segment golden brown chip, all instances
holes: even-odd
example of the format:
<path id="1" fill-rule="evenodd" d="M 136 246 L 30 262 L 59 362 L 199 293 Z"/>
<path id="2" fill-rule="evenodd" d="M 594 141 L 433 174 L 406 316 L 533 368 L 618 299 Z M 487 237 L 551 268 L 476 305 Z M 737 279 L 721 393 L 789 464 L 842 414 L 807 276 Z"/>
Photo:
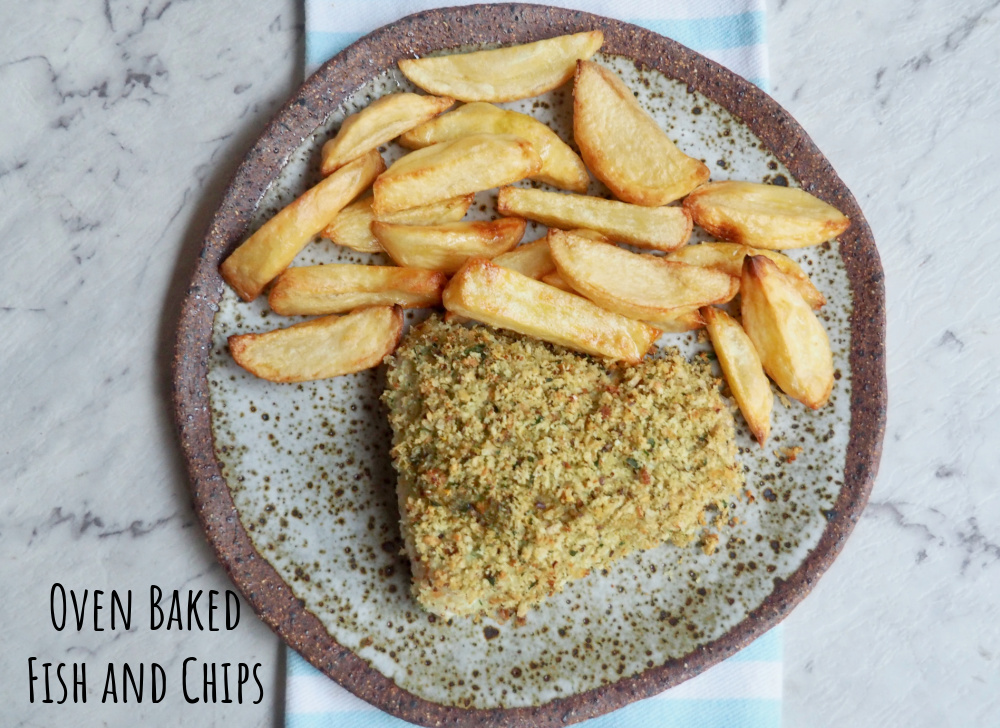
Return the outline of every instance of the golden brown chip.
<path id="1" fill-rule="evenodd" d="M 574 89 L 574 136 L 588 169 L 622 201 L 649 206 L 660 206 L 682 197 L 709 178 L 709 170 L 704 163 L 683 153 L 636 99 L 633 93 L 614 72 L 593 62 L 579 61 L 577 68 Z"/>
<path id="2" fill-rule="evenodd" d="M 220 266 L 221 275 L 245 301 L 252 301 L 272 279 L 289 265 L 310 240 L 327 226 L 339 211 L 371 183 L 386 168 L 378 151 L 373 151 L 347 164 L 323 180 L 280 211 L 238 247 Z"/>
<path id="3" fill-rule="evenodd" d="M 556 270 L 541 277 L 540 280 L 545 283 L 567 292 L 576 293 L 575 289 L 564 279 L 560 273 Z"/>
<path id="4" fill-rule="evenodd" d="M 762 255 L 772 260 L 782 273 L 787 276 L 810 306 L 815 309 L 821 308 L 826 302 L 825 297 L 814 285 L 803 269 L 793 260 L 780 252 L 755 248 L 735 243 L 708 242 L 699 244 L 683 246 L 669 255 L 666 259 L 716 269 L 737 277 L 742 275 L 743 260 L 748 255 Z"/>
<path id="5" fill-rule="evenodd" d="M 528 218 L 552 227 L 567 230 L 582 228 L 595 231 L 613 240 L 644 248 L 670 252 L 684 244 L 692 233 L 691 215 L 679 206 L 648 207 L 594 197 L 504 186 L 499 192 L 497 206 L 499 212 Z"/>
<path id="6" fill-rule="evenodd" d="M 473 320 L 450 311 L 446 311 L 444 315 L 444 321 L 450 323 L 462 324 L 463 325 Z"/>
<path id="7" fill-rule="evenodd" d="M 358 310 L 344 316 L 327 316 L 265 333 L 230 336 L 228 341 L 231 354 L 239 365 L 256 376 L 275 382 L 300 382 L 333 377 L 358 371 L 376 366 L 394 350 L 402 334 L 402 310 L 394 306 L 377 306 Z"/>
<path id="8" fill-rule="evenodd" d="M 706 184 L 691 193 L 684 201 L 684 207 L 690 211 L 696 223 L 712 234 L 722 239 L 761 248 L 777 250 L 815 245 L 835 238 L 849 227 L 850 220 L 833 207 L 801 189 L 783 186 L 737 181 L 721 181 Z"/>
<path id="9" fill-rule="evenodd" d="M 599 31 L 588 31 L 499 49 L 416 59 L 402 59 L 398 64 L 401 71 L 414 84 L 430 93 L 449 96 L 464 101 L 484 101 L 495 102 L 510 101 L 538 95 L 561 85 L 572 77 L 577 60 L 591 57 L 603 44 L 603 34 Z"/>
<path id="10" fill-rule="evenodd" d="M 440 305 L 442 292 L 448 277 L 441 272 L 391 266 L 377 266 L 346 264 L 327 264 L 287 268 L 277 279 L 269 294 L 268 301 L 274 311 L 282 315 L 320 315 L 346 312 L 357 308 L 378 305 L 398 305 L 405 309 Z"/>
<path id="11" fill-rule="evenodd" d="M 553 258 L 559 272 L 575 290 L 603 307 L 629 317 L 656 323 L 662 319 L 673 321 L 678 313 L 712 303 L 719 303 L 730 300 L 738 290 L 739 280 L 719 271 L 665 260 L 661 257 L 631 252 L 610 244 L 593 241 L 570 233 L 552 229 L 548 237 Z"/>
<path id="12" fill-rule="evenodd" d="M 547 239 L 543 238 L 532 242 L 518 246 L 493 258 L 494 263 L 532 278 L 540 279 L 547 274 L 555 271 L 555 265 L 551 258 L 551 254 Z"/>
<path id="13" fill-rule="evenodd" d="M 477 133 L 508 134 L 528 140 L 542 159 L 541 169 L 530 178 L 564 189 L 585 193 L 591 178 L 582 160 L 555 132 L 534 117 L 511 110 L 501 109 L 489 103 L 476 102 L 464 105 L 455 110 L 425 123 L 401 136 L 399 142 L 405 147 L 417 149 Z"/>
<path id="14" fill-rule="evenodd" d="M 762 448 L 770 434 L 770 417 L 774 397 L 757 352 L 752 342 L 739 323 L 725 312 L 715 307 L 704 307 L 701 312 L 706 323 L 706 327 L 727 383 L 745 419 Z"/>
<path id="15" fill-rule="evenodd" d="M 454 99 L 442 97 L 420 95 L 412 93 L 395 93 L 381 97 L 357 113 L 349 116 L 344 120 L 336 136 L 325 143 L 322 149 L 321 174 L 328 175 L 351 160 L 390 141 L 399 135 L 425 122 L 454 104 Z"/>
<path id="16" fill-rule="evenodd" d="M 611 238 L 595 230 L 583 228 L 574 228 L 569 230 L 569 232 L 581 237 L 600 242 L 610 243 L 614 242 Z"/>
<path id="17" fill-rule="evenodd" d="M 524 233 L 526 222 L 519 218 L 499 218 L 493 221 L 468 221 L 425 226 L 393 223 L 373 222 L 371 227 L 373 233 L 386 253 L 399 265 L 451 273 L 457 270 L 471 257 L 491 258 L 508 251 L 518 244 Z"/>
<path id="18" fill-rule="evenodd" d="M 682 333 L 705 327 L 705 322 L 700 313 L 698 308 L 690 308 L 688 309 L 681 309 L 659 317 L 657 321 L 653 323 L 663 333 Z"/>
<path id="19" fill-rule="evenodd" d="M 523 139 L 509 135 L 478 134 L 460 138 L 414 151 L 397 160 L 375 182 L 373 187 L 374 197 L 372 208 L 377 218 L 391 212 L 427 204 L 444 199 L 501 186 L 537 173 L 541 166 L 541 159 L 530 143 Z"/>
<path id="20" fill-rule="evenodd" d="M 372 195 L 367 195 L 345 207 L 323 231 L 321 235 L 340 245 L 365 253 L 374 253 L 383 252 L 381 247 L 371 231 L 371 223 L 376 219 L 371 208 L 373 200 Z M 474 194 L 469 194 L 446 199 L 420 206 L 384 214 L 380 217 L 381 221 L 418 225 L 452 222 L 460 221 L 474 201 Z"/>
<path id="21" fill-rule="evenodd" d="M 822 325 L 808 304 L 772 261 L 763 256 L 747 256 L 744 262 L 741 286 L 741 306 L 743 326 L 759 355 L 765 371 L 786 394 L 814 409 L 818 408 L 828 401 L 834 381 L 833 360 L 828 338 Z"/>
<path id="22" fill-rule="evenodd" d="M 653 345 L 659 333 L 654 327 L 610 312 L 577 295 L 566 292 L 483 259 L 471 259 L 450 281 L 442 297 L 446 309 L 464 317 L 534 337 L 578 351 L 634 363 L 640 361 Z"/>

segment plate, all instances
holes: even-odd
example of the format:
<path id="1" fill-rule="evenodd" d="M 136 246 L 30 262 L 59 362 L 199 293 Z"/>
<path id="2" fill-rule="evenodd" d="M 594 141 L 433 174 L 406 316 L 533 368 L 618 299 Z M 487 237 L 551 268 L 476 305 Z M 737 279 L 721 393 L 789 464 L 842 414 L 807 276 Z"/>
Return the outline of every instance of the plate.
<path id="1" fill-rule="evenodd" d="M 183 307 L 174 358 L 174 408 L 199 518 L 220 560 L 260 617 L 305 658 L 360 698 L 407 721 L 426 724 L 556 726 L 590 718 L 675 685 L 727 657 L 772 627 L 800 601 L 837 555 L 867 501 L 881 452 L 886 400 L 882 271 L 871 233 L 852 195 L 799 125 L 768 96 L 749 83 L 683 46 L 636 26 L 580 12 L 533 5 L 504 4 L 433 10 L 404 18 L 363 38 L 324 65 L 279 112 L 243 161 L 213 218 Z M 764 451 L 755 446 L 738 415 L 740 458 L 747 468 L 747 494 L 736 507 L 737 522 L 721 531 L 722 545 L 713 556 L 667 545 L 623 559 L 545 601 L 521 626 L 484 619 L 440 620 L 421 611 L 408 595 L 409 568 L 400 550 L 388 427 L 378 399 L 385 374 L 379 370 L 302 385 L 276 385 L 251 377 L 233 363 L 225 348 L 226 335 L 286 325 L 262 301 L 244 304 L 221 282 L 217 264 L 257 226 L 316 180 L 319 147 L 343 118 L 384 93 L 411 88 L 394 67 L 400 57 L 524 42 L 594 28 L 604 30 L 605 43 L 598 61 L 617 70 L 684 150 L 707 161 L 715 179 L 747 179 L 799 185 L 848 214 L 854 224 L 838 243 L 792 252 L 830 301 L 821 314 L 833 345 L 838 378 L 830 405 L 815 413 L 794 403 L 775 407 L 772 439 Z M 571 90 L 566 86 L 539 98 L 507 105 L 539 116 L 569 140 Z M 371 259 L 320 241 L 306 248 L 295 264 Z M 667 340 L 690 353 L 702 346 L 693 334 Z M 483 217 L 492 213 L 489 193 L 475 207 Z M 390 145 L 386 161 L 401 153 Z"/>

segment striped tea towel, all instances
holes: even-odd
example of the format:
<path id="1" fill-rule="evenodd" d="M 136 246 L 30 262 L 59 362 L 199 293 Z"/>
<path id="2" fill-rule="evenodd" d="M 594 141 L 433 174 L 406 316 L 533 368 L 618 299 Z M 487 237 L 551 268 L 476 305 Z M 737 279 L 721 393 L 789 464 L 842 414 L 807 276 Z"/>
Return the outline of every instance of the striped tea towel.
<path id="1" fill-rule="evenodd" d="M 641 26 L 677 41 L 723 65 L 768 91 L 768 62 L 765 32 L 765 0 L 549 0 L 546 5 L 576 9 L 622 20 Z M 404 16 L 436 7 L 476 4 L 465 0 L 447 0 L 443 2 L 423 0 L 305 0 L 306 20 L 306 74 L 311 74 L 325 61 L 367 33 Z"/>
<path id="2" fill-rule="evenodd" d="M 739 653 L 694 678 L 659 695 L 579 725 L 589 728 L 776 728 L 781 725 L 782 675 L 782 638 L 779 626 Z M 768 90 L 768 67 L 765 28 L 764 0 L 549 0 L 546 4 L 576 9 L 624 20 L 667 36 L 711 58 L 763 88 Z M 382 712 L 359 699 L 323 675 L 290 649 L 286 669 L 285 728 L 404 728 L 410 724 Z M 473 4 L 462 0 L 378 0 L 306 0 L 306 70 L 310 75 L 326 60 L 368 32 L 404 16 L 434 7 Z"/>
<path id="3" fill-rule="evenodd" d="M 782 629 L 779 625 L 734 656 L 691 679 L 654 697 L 636 702 L 614 712 L 577 724 L 584 728 L 777 728 L 781 725 L 782 673 Z M 285 709 L 285 728 L 406 728 L 412 724 L 380 711 L 347 691 L 318 671 L 293 650 L 287 650 Z"/>

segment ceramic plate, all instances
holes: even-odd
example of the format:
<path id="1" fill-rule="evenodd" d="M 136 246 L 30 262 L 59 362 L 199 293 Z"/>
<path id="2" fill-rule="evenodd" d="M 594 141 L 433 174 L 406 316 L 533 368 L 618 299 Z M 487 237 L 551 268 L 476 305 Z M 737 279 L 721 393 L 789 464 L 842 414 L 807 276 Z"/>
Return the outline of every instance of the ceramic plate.
<path id="1" fill-rule="evenodd" d="M 495 5 L 436 10 L 407 17 L 360 40 L 321 68 L 277 115 L 240 167 L 211 225 L 184 308 L 175 359 L 175 407 L 200 518 L 223 564 L 261 617 L 309 661 L 363 699 L 408 721 L 460 725 L 563 725 L 606 712 L 685 680 L 747 644 L 775 624 L 801 599 L 838 553 L 866 501 L 879 460 L 885 411 L 883 287 L 874 240 L 854 199 L 800 127 L 759 89 L 682 46 L 638 27 L 587 14 L 539 6 Z M 737 414 L 739 456 L 746 469 L 747 489 L 715 554 L 667 545 L 628 557 L 576 583 L 530 612 L 525 624 L 436 618 L 423 612 L 408 596 L 409 568 L 401 550 L 386 416 L 378 401 L 384 382 L 381 369 L 302 385 L 277 385 L 254 378 L 234 364 L 225 347 L 228 334 L 274 329 L 289 322 L 269 312 L 265 300 L 244 304 L 221 281 L 216 266 L 248 233 L 317 180 L 319 148 L 345 117 L 386 93 L 413 89 L 395 68 L 398 58 L 523 42 L 593 28 L 603 29 L 606 43 L 596 60 L 616 70 L 685 152 L 705 160 L 716 179 L 743 179 L 801 186 L 844 211 L 854 223 L 839 242 L 792 252 L 830 301 L 820 314 L 833 345 L 837 378 L 830 404 L 815 413 L 795 403 L 776 404 L 768 448 L 758 448 Z M 571 141 L 571 87 L 505 106 L 532 113 Z M 295 265 L 376 260 L 318 240 L 300 255 Z M 705 346 L 692 334 L 662 339 L 691 353 Z M 494 193 L 483 193 L 471 214 L 490 218 Z M 389 144 L 383 153 L 389 163 L 403 151 Z M 530 225 L 528 240 L 545 230 Z M 595 182 L 591 194 L 608 193 Z"/>

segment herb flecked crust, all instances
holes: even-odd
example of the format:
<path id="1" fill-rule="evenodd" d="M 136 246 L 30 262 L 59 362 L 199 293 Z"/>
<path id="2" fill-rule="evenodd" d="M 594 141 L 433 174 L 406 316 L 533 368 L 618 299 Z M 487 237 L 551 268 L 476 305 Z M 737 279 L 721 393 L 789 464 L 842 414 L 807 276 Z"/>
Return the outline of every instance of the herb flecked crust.
<path id="1" fill-rule="evenodd" d="M 392 458 L 397 472 L 401 528 L 412 567 L 414 598 L 428 611 L 441 615 L 523 616 L 529 607 L 560 590 L 570 581 L 638 549 L 648 549 L 668 540 L 680 546 L 691 542 L 703 528 L 705 507 L 729 500 L 744 483 L 735 459 L 734 422 L 706 362 L 690 363 L 674 348 L 635 366 L 613 365 L 535 340 L 482 326 L 467 328 L 433 317 L 413 328 L 388 362 L 387 389 L 383 395 L 393 432 Z"/>

